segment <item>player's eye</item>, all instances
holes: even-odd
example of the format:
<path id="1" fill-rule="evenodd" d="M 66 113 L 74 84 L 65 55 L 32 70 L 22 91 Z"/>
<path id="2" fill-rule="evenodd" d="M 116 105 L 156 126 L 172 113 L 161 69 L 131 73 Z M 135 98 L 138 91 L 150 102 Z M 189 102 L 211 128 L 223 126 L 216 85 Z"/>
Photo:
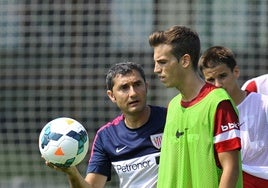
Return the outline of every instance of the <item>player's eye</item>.
<path id="1" fill-rule="evenodd" d="M 206 81 L 210 83 L 214 83 L 215 81 L 215 79 L 207 79 Z"/>
<path id="2" fill-rule="evenodd" d="M 119 89 L 123 91 L 125 91 L 129 89 L 129 86 L 127 85 L 122 85 L 122 87 L 121 85 Z"/>
<path id="3" fill-rule="evenodd" d="M 157 63 L 160 65 L 162 65 L 166 64 L 166 61 L 158 61 Z"/>
<path id="4" fill-rule="evenodd" d="M 134 86 L 137 87 L 142 86 L 143 83 L 140 81 L 136 82 L 135 81 Z"/>
<path id="5" fill-rule="evenodd" d="M 220 79 L 225 79 L 228 75 L 225 73 L 220 75 L 219 76 Z"/>

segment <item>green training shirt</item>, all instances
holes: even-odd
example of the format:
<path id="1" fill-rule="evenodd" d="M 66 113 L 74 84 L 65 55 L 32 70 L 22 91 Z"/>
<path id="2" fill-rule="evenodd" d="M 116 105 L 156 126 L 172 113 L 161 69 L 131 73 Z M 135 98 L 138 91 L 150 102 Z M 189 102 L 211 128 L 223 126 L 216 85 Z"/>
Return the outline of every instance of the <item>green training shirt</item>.
<path id="1" fill-rule="evenodd" d="M 214 120 L 218 104 L 224 100 L 230 100 L 228 94 L 222 89 L 213 89 L 207 96 L 192 106 L 185 108 L 181 106 L 181 93 L 172 99 L 169 105 L 165 128 L 163 136 L 158 179 L 158 188 L 214 188 L 218 187 L 222 170 L 217 167 L 214 155 Z M 241 178 L 240 180 L 237 187 L 240 187 L 242 183 Z"/>

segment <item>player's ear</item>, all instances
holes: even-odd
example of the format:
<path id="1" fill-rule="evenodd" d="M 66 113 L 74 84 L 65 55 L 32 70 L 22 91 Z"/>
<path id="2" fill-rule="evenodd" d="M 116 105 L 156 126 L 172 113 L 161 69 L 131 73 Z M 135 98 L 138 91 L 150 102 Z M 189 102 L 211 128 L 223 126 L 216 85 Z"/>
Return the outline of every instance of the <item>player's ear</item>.
<path id="1" fill-rule="evenodd" d="M 116 99 L 114 95 L 113 96 L 113 91 L 111 90 L 107 90 L 107 94 L 110 99 L 113 103 L 116 103 Z"/>
<path id="2" fill-rule="evenodd" d="M 190 55 L 188 54 L 184 54 L 181 58 L 183 68 L 184 67 L 188 67 L 190 65 L 191 59 Z"/>
<path id="3" fill-rule="evenodd" d="M 233 73 L 236 78 L 238 78 L 240 75 L 240 71 L 238 66 L 236 65 L 233 70 Z"/>

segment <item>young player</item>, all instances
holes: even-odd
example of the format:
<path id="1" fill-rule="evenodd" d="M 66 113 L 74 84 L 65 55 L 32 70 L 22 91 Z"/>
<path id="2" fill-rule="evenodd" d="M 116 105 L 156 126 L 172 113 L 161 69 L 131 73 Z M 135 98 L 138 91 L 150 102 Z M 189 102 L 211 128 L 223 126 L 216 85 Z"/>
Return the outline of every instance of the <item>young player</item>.
<path id="1" fill-rule="evenodd" d="M 166 108 L 155 106 L 147 105 L 147 93 L 148 85 L 145 78 L 144 72 L 140 65 L 135 63 L 120 63 L 111 67 L 108 72 L 106 78 L 107 94 L 112 102 L 116 104 L 121 109 L 122 113 L 110 122 L 100 128 L 95 137 L 92 148 L 91 154 L 85 179 L 81 176 L 76 167 L 72 167 L 65 169 L 59 169 L 67 174 L 71 188 L 101 188 L 105 186 L 105 183 L 111 179 L 111 167 L 113 166 L 119 177 L 121 188 L 151 188 L 156 187 L 159 158 L 161 145 L 162 135 L 165 123 L 166 115 Z M 47 163 L 50 167 L 57 168 L 51 164 Z"/>
<path id="2" fill-rule="evenodd" d="M 223 88 L 227 91 L 237 106 L 239 111 L 240 127 L 242 146 L 241 150 L 242 154 L 243 184 L 244 188 L 261 188 L 268 187 L 268 96 L 253 92 L 241 90 L 237 82 L 240 72 L 235 59 L 234 55 L 230 49 L 220 46 L 215 46 L 206 50 L 201 57 L 199 63 L 200 69 L 204 76 L 206 81 Z"/>
<path id="3" fill-rule="evenodd" d="M 198 62 L 200 51 L 200 40 L 198 34 L 194 31 L 187 27 L 176 25 L 165 31 L 156 31 L 149 36 L 149 42 L 154 50 L 154 71 L 158 76 L 162 83 L 167 87 L 175 87 L 180 93 L 169 102 L 167 118 L 163 137 L 160 161 L 158 182 L 157 186 L 160 188 L 198 188 L 209 187 L 232 188 L 241 186 L 240 151 L 241 145 L 240 140 L 238 116 L 230 98 L 224 89 L 218 88 L 205 82 L 198 74 Z"/>
<path id="4" fill-rule="evenodd" d="M 257 92 L 263 94 L 268 95 L 268 74 L 266 74 L 256 77 L 253 78 L 245 82 L 242 87 L 243 90 L 246 90 L 250 92 Z"/>

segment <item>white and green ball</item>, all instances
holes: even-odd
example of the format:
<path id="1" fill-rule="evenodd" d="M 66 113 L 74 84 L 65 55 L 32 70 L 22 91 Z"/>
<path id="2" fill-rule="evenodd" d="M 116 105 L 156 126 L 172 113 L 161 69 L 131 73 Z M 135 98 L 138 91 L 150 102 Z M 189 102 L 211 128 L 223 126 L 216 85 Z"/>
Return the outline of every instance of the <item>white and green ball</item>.
<path id="1" fill-rule="evenodd" d="M 45 160 L 57 166 L 61 167 L 65 167 L 74 166 L 78 164 L 83 160 L 87 153 L 89 145 L 88 135 L 86 129 L 77 121 L 71 118 L 65 117 L 61 117 L 53 120 L 47 123 L 43 128 L 40 133 L 39 138 L 39 149 L 42 156 Z"/>

